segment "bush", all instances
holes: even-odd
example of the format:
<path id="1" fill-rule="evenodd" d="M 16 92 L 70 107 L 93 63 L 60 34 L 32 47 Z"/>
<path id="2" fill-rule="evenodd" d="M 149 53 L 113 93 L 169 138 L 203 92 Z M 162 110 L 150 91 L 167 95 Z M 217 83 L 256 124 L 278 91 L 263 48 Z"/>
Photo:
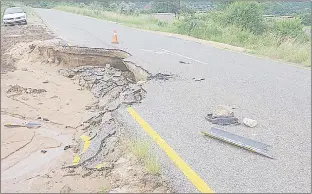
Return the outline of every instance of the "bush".
<path id="1" fill-rule="evenodd" d="M 275 21 L 273 25 L 273 30 L 275 33 L 284 37 L 290 37 L 294 38 L 302 36 L 304 34 L 303 30 L 303 26 L 301 23 L 300 19 L 282 19 Z"/>
<path id="2" fill-rule="evenodd" d="M 300 18 L 303 25 L 307 26 L 311 26 L 311 13 L 306 13 L 299 15 L 299 19 Z"/>
<path id="3" fill-rule="evenodd" d="M 262 11 L 260 6 L 259 3 L 251 1 L 237 1 L 229 5 L 225 10 L 225 18 L 224 22 L 228 24 L 235 25 L 242 28 L 246 30 L 250 30 L 252 32 L 257 34 L 261 34 L 264 30 L 264 21 L 262 15 Z"/>
<path id="4" fill-rule="evenodd" d="M 128 3 L 123 2 L 119 4 L 118 7 L 119 13 L 124 14 L 131 15 L 135 13 L 136 12 L 135 5 L 135 4 L 130 2 Z"/>
<path id="5" fill-rule="evenodd" d="M 181 6 L 181 8 L 179 14 L 184 15 L 194 15 L 196 11 L 192 8 L 188 6 L 185 5 Z"/>
<path id="6" fill-rule="evenodd" d="M 114 3 L 109 4 L 108 10 L 113 11 L 117 11 L 118 7 L 118 4 L 114 2 Z"/>

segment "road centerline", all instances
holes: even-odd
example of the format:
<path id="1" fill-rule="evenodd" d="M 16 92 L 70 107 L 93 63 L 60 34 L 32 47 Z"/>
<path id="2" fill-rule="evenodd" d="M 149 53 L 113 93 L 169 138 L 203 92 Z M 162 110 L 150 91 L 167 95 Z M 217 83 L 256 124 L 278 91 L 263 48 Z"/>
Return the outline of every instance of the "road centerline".
<path id="1" fill-rule="evenodd" d="M 185 58 L 202 64 L 208 65 L 208 63 L 195 59 L 187 56 L 185 56 L 181 54 L 170 51 L 165 49 L 160 49 L 162 50 L 171 54 L 172 54 Z"/>
<path id="2" fill-rule="evenodd" d="M 137 112 L 132 107 L 128 107 L 127 110 L 128 112 L 134 119 L 152 138 L 162 149 L 168 156 L 173 162 L 182 172 L 192 183 L 200 192 L 205 193 L 215 193 L 200 176 L 185 162 L 184 161 L 166 142 Z"/>

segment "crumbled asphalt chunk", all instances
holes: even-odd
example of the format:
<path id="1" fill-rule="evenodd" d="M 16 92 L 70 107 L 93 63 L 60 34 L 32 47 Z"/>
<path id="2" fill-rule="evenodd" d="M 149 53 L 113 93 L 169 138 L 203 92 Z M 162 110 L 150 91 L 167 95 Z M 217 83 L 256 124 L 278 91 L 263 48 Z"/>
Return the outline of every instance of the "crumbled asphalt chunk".
<path id="1" fill-rule="evenodd" d="M 240 124 L 238 120 L 239 119 L 233 116 L 213 116 L 210 114 L 209 113 L 206 117 L 206 120 L 212 123 L 212 124 L 225 125 L 238 125 Z"/>
<path id="2" fill-rule="evenodd" d="M 166 81 L 174 77 L 172 76 L 174 75 L 168 74 L 156 73 L 158 74 L 156 74 L 152 76 L 150 76 L 150 79 L 161 80 L 165 80 Z"/>
<path id="3" fill-rule="evenodd" d="M 146 91 L 139 85 L 133 83 L 131 72 L 123 72 L 107 65 L 104 67 L 97 67 L 85 66 L 77 67 L 71 70 L 64 70 L 60 72 L 65 76 L 70 77 L 67 75 L 74 75 L 73 79 L 77 79 L 80 86 L 89 89 L 93 94 L 93 95 L 99 99 L 97 103 L 87 108 L 93 111 L 90 115 L 85 118 L 83 130 L 88 135 L 97 134 L 93 138 L 89 149 L 81 155 L 81 161 L 78 166 L 82 165 L 90 169 L 95 169 L 95 166 L 103 161 L 110 162 L 118 159 L 119 155 L 120 154 L 114 153 L 114 157 L 110 155 L 115 149 L 119 140 L 118 135 L 119 128 L 118 123 L 113 117 L 111 113 L 119 108 L 121 104 L 131 104 L 140 102 L 144 98 Z M 83 142 L 79 142 L 81 150 L 83 146 Z"/>

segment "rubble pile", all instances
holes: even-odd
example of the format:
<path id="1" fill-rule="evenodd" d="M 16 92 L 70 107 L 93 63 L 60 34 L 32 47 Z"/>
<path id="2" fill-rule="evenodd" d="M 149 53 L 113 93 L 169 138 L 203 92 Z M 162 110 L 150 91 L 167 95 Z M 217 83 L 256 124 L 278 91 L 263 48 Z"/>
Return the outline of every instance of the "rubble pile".
<path id="1" fill-rule="evenodd" d="M 83 88 L 90 90 L 94 96 L 98 98 L 98 102 L 92 106 L 87 108 L 90 112 L 90 116 L 86 119 L 81 127 L 92 139 L 90 147 L 86 152 L 82 154 L 80 163 L 71 167 L 83 166 L 89 169 L 96 169 L 97 165 L 104 162 L 105 164 L 100 168 L 105 168 L 105 172 L 107 172 L 108 168 L 112 168 L 112 164 L 117 161 L 121 154 L 121 150 L 114 149 L 119 142 L 118 133 L 120 128 L 119 124 L 112 116 L 112 112 L 118 109 L 123 104 L 130 105 L 134 103 L 139 103 L 144 98 L 146 91 L 140 86 L 135 83 L 133 74 L 128 71 L 122 71 L 108 65 L 104 67 L 92 66 L 82 66 L 70 69 L 62 69 L 58 72 L 69 78 L 73 79 Z M 83 146 L 81 141 L 80 143 L 81 151 Z"/>

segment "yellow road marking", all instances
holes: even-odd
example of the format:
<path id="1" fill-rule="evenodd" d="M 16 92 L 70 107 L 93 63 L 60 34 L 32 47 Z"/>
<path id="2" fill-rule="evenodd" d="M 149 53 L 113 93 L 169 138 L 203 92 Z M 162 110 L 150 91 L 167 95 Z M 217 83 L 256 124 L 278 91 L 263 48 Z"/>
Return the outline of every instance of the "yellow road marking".
<path id="1" fill-rule="evenodd" d="M 99 164 L 95 167 L 98 169 L 102 168 L 106 163 L 107 162 L 104 162 Z"/>
<path id="2" fill-rule="evenodd" d="M 80 158 L 77 154 L 74 158 L 73 163 L 75 165 L 79 163 L 80 162 Z"/>
<path id="3" fill-rule="evenodd" d="M 90 139 L 91 138 L 85 135 L 82 135 L 80 138 L 84 141 L 84 145 L 83 150 L 81 154 L 83 154 L 89 147 L 91 143 Z"/>
<path id="4" fill-rule="evenodd" d="M 89 136 L 83 135 L 80 137 L 84 142 L 83 150 L 81 154 L 75 156 L 73 162 L 74 165 L 78 164 L 80 161 L 80 155 L 81 155 L 86 152 L 86 151 L 89 147 L 91 143 L 90 138 Z"/>
<path id="5" fill-rule="evenodd" d="M 99 164 L 95 167 L 98 169 L 102 168 L 103 164 Z"/>
<path id="6" fill-rule="evenodd" d="M 183 160 L 161 137 L 137 112 L 131 107 L 128 107 L 127 109 L 129 113 L 153 139 L 162 149 L 175 164 L 183 173 L 193 184 L 200 192 L 205 193 L 214 193 L 214 192 L 204 181 L 187 163 L 183 161 Z"/>

